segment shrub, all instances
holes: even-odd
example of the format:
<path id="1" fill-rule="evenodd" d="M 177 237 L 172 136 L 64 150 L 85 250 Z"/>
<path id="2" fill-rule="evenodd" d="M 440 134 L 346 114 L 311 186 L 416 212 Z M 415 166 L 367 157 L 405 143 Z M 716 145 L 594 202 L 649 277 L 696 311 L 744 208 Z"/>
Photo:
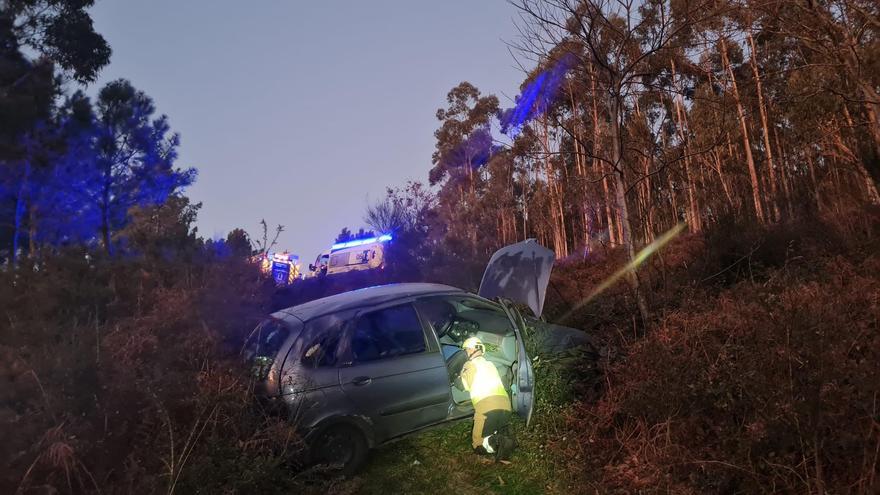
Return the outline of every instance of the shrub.
<path id="1" fill-rule="evenodd" d="M 70 253 L 45 262 L 39 269 L 2 274 L 2 337 L 0 373 L 5 384 L 0 391 L 0 419 L 5 433 L 0 452 L 5 469 L 0 479 L 0 489 L 5 493 L 54 490 L 66 492 L 165 492 L 286 490 L 304 486 L 304 479 L 290 475 L 299 469 L 301 445 L 291 424 L 261 408 L 252 400 L 251 383 L 237 359 L 242 340 L 268 310 L 269 290 L 252 266 L 235 259 L 183 264 L 141 259 L 87 261 L 79 253 Z"/>
<path id="2" fill-rule="evenodd" d="M 711 233 L 705 238 L 706 252 L 693 251 L 701 260 L 680 256 L 689 266 L 666 266 L 669 278 L 691 278 L 690 290 L 666 293 L 645 338 L 622 340 L 617 357 L 606 370 L 605 386 L 600 400 L 582 400 L 566 411 L 569 440 L 553 442 L 557 453 L 587 482 L 599 482 L 608 492 L 749 493 L 765 491 L 873 493 L 877 488 L 879 430 L 877 423 L 880 365 L 880 262 L 873 228 L 863 228 L 858 235 L 837 230 L 833 222 L 783 226 L 763 234 L 745 232 L 737 239 L 724 241 L 725 234 Z M 747 245 L 752 257 L 742 268 L 729 268 L 722 277 L 697 279 L 695 273 L 716 273 L 743 257 L 724 256 L 725 245 L 731 253 L 742 253 Z M 665 255 L 667 262 L 698 245 L 693 239 L 683 239 Z"/>

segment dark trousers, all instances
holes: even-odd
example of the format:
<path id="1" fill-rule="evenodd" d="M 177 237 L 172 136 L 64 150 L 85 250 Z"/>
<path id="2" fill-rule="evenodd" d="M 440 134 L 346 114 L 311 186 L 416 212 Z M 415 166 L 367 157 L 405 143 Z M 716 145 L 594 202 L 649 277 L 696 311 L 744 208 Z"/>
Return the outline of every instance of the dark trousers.
<path id="1" fill-rule="evenodd" d="M 482 448 L 483 444 L 483 439 L 492 435 L 496 432 L 502 431 L 506 431 L 511 417 L 510 403 L 508 397 L 494 396 L 482 400 L 475 404 L 474 425 L 472 436 L 472 444 L 475 449 Z"/>

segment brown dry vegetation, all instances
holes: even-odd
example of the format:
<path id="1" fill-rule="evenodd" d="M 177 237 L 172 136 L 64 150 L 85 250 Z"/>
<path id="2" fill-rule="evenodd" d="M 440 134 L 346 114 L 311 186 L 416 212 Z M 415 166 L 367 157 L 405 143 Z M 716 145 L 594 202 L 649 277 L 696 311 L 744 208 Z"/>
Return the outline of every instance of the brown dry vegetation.
<path id="1" fill-rule="evenodd" d="M 547 452 L 587 492 L 755 493 L 870 492 L 876 491 L 880 424 L 877 407 L 880 350 L 880 215 L 875 210 L 758 229 L 733 225 L 679 238 L 641 268 L 654 317 L 645 328 L 638 324 L 631 292 L 620 282 L 575 312 L 566 325 L 583 328 L 602 342 L 599 363 L 591 362 L 574 379 L 576 402 L 537 413 L 556 426 L 544 433 Z M 5 493 L 279 492 L 330 489 L 329 480 L 301 470 L 301 443 L 283 417 L 262 409 L 252 398 L 248 381 L 236 358 L 245 334 L 270 310 L 328 294 L 394 280 L 393 274 L 360 274 L 312 281 L 278 292 L 259 278 L 253 267 L 231 258 L 96 260 L 90 265 L 76 252 L 49 260 L 38 270 L 3 274 L 0 412 L 4 442 L 0 443 L 0 489 Z M 554 274 L 546 311 L 551 322 L 611 274 L 625 261 L 621 252 L 614 251 L 561 261 Z M 423 277 L 438 280 L 457 270 L 437 264 Z"/>
<path id="2" fill-rule="evenodd" d="M 97 262 L 90 267 L 81 257 L 72 253 L 49 261 L 36 272 L 19 271 L 16 279 L 2 280 L 2 325 L 0 409 L 4 440 L 0 445 L 0 491 L 7 493 L 101 492 L 116 493 L 192 492 L 197 487 L 208 492 L 247 492 L 268 488 L 294 488 L 303 482 L 292 475 L 301 449 L 297 438 L 283 418 L 267 414 L 252 401 L 246 376 L 235 358 L 243 337 L 265 311 L 269 293 L 253 267 L 231 259 L 194 263 L 161 263 L 156 260 Z"/>
<path id="3" fill-rule="evenodd" d="M 604 337 L 608 350 L 602 363 L 605 373 L 600 383 L 582 384 L 588 393 L 565 413 L 569 435 L 555 439 L 554 449 L 586 486 L 605 492 L 745 493 L 766 492 L 811 493 L 876 493 L 880 434 L 878 365 L 880 358 L 880 246 L 877 236 L 880 223 L 876 212 L 842 223 L 841 217 L 777 227 L 769 231 L 732 229 L 679 240 L 647 268 L 653 283 L 654 306 L 658 314 L 643 336 L 634 335 L 626 292 L 607 292 L 577 317 Z M 560 269 L 555 276 L 570 300 L 607 274 L 608 268 L 600 263 Z"/>

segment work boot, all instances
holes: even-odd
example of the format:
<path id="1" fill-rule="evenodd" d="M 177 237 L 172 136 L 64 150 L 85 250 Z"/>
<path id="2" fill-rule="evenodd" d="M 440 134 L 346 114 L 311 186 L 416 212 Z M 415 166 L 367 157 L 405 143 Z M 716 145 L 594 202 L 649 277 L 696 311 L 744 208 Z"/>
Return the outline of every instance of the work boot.
<path id="1" fill-rule="evenodd" d="M 496 462 L 501 461 L 507 461 L 509 460 L 516 445 L 515 441 L 510 437 L 506 435 L 496 435 L 498 438 L 495 456 Z"/>

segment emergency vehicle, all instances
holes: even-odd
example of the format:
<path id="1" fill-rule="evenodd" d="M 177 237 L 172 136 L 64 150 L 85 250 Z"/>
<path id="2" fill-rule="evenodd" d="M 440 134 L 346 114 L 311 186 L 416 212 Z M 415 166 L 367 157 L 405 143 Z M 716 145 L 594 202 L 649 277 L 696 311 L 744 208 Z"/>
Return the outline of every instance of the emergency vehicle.
<path id="1" fill-rule="evenodd" d="M 392 240 L 392 234 L 384 234 L 379 236 L 354 240 L 333 244 L 330 250 L 322 253 L 317 257 L 315 263 L 308 266 L 311 276 L 332 275 L 354 271 L 384 268 L 387 243 Z"/>
<path id="2" fill-rule="evenodd" d="M 261 257 L 260 262 L 261 271 L 267 276 L 271 276 L 277 285 L 289 285 L 301 277 L 301 272 L 300 263 L 298 255 L 292 254 L 286 252 L 280 253 L 267 253 Z"/>

